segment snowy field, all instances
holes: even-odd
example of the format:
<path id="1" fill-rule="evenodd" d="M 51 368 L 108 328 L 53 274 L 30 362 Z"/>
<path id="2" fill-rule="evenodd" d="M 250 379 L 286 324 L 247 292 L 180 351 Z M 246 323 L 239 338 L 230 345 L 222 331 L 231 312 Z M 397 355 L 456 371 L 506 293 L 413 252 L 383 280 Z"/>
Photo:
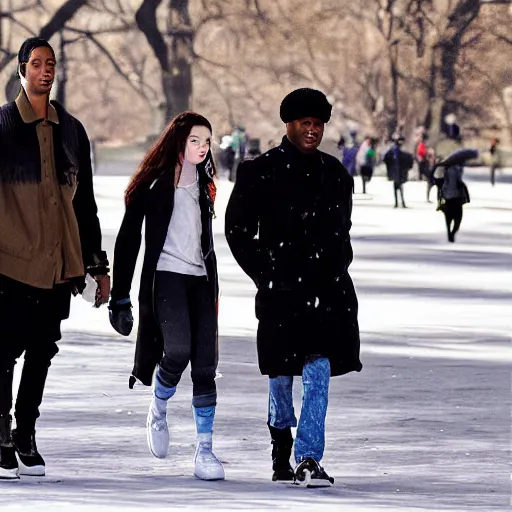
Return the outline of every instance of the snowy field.
<path id="1" fill-rule="evenodd" d="M 95 310 L 81 298 L 73 299 L 71 318 L 63 324 L 64 336 L 50 372 L 37 435 L 39 448 L 47 462 L 47 477 L 26 477 L 14 482 L 0 482 L 0 511 L 115 511 L 120 510 L 425 511 L 510 511 L 510 467 L 512 251 L 512 181 L 492 187 L 474 169 L 467 181 L 473 201 L 465 208 L 462 229 L 455 245 L 446 241 L 443 216 L 425 201 L 425 183 L 411 182 L 404 186 L 409 209 L 393 209 L 392 185 L 382 178 L 374 178 L 363 197 L 359 180 L 356 184 L 352 233 L 355 257 L 351 272 L 359 295 L 363 372 L 332 379 L 327 424 L 327 444 L 323 465 L 336 480 L 334 488 L 311 490 L 271 483 L 270 441 L 266 425 L 267 381 L 257 370 L 255 345 L 254 288 L 232 258 L 222 233 L 224 209 L 233 185 L 221 180 L 217 200 L 216 244 L 221 282 L 220 327 L 219 399 L 213 448 L 226 467 L 226 482 L 204 482 L 193 478 L 194 429 L 191 407 L 191 384 L 188 370 L 168 408 L 172 441 L 169 458 L 159 461 L 150 455 L 146 445 L 145 423 L 151 390 L 142 386 L 128 390 L 135 338 L 122 338 L 111 329 L 106 308 Z M 128 178 L 120 176 L 96 176 L 95 185 L 106 248 L 110 255 L 123 212 L 122 194 Z M 296 408 L 300 406 L 300 387 L 296 381 Z M 135 281 L 133 299 L 139 288 Z"/>

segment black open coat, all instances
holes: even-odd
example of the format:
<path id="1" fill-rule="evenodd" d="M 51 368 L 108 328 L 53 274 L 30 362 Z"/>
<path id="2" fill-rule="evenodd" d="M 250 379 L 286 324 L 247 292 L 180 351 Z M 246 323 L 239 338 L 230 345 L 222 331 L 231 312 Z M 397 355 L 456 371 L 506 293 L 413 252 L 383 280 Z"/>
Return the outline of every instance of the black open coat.
<path id="1" fill-rule="evenodd" d="M 332 376 L 362 369 L 359 357 L 358 301 L 348 270 L 353 257 L 350 239 L 353 179 L 337 159 L 319 151 L 312 155 L 304 155 L 285 138 L 280 146 L 251 161 L 244 162 L 240 165 L 237 178 L 226 212 L 225 232 L 228 243 L 236 260 L 258 287 L 256 298 L 256 315 L 259 320 L 257 340 L 259 365 L 262 375 L 301 375 L 306 356 L 322 355 L 330 358 Z"/>
<path id="2" fill-rule="evenodd" d="M 147 386 L 151 386 L 153 373 L 163 354 L 163 339 L 154 311 L 154 279 L 158 260 L 164 245 L 174 205 L 174 177 L 172 172 L 165 172 L 152 184 L 144 185 L 133 199 L 127 206 L 122 224 L 116 240 L 114 254 L 112 298 L 113 302 L 129 297 L 135 267 L 141 243 L 142 224 L 145 218 L 145 251 L 141 276 L 139 296 L 139 323 L 134 364 L 130 386 L 138 379 Z M 213 243 L 212 218 L 212 206 L 208 186 L 211 182 L 210 178 L 200 170 L 199 175 L 201 219 L 202 223 L 201 245 L 208 278 L 215 303 L 218 297 L 218 282 L 216 258 Z"/>

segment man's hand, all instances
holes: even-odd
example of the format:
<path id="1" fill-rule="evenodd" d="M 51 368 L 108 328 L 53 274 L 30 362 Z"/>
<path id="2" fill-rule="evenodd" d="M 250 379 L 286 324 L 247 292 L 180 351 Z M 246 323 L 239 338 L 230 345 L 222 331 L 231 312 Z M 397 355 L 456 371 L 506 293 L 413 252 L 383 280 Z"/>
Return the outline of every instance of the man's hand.
<path id="1" fill-rule="evenodd" d="M 107 303 L 109 299 L 110 293 L 110 279 L 109 275 L 97 275 L 93 277 L 97 283 L 96 297 L 94 305 L 95 307 L 99 307 L 103 304 Z"/>

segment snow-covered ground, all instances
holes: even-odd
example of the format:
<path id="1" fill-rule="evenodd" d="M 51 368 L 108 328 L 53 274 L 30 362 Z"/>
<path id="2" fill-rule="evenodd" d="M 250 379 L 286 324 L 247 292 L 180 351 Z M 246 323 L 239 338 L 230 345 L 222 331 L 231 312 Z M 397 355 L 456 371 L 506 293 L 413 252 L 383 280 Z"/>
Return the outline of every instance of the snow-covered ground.
<path id="1" fill-rule="evenodd" d="M 315 490 L 274 485 L 270 480 L 270 445 L 266 424 L 267 380 L 258 373 L 255 347 L 254 288 L 232 258 L 223 235 L 223 213 L 232 185 L 221 180 L 217 200 L 216 243 L 221 281 L 219 391 L 214 446 L 225 466 L 227 481 L 206 483 L 191 476 L 194 445 L 190 378 L 187 372 L 168 408 L 172 441 L 170 456 L 164 460 L 153 459 L 146 446 L 145 425 L 150 390 L 141 386 L 128 390 L 135 336 L 123 339 L 111 329 L 106 308 L 96 310 L 80 298 L 73 300 L 71 318 L 63 324 L 64 336 L 51 369 L 38 428 L 38 445 L 47 462 L 47 476 L 0 483 L 0 511 L 34 511 L 195 510 L 422 511 L 510 510 L 511 315 L 512 295 L 512 183 L 500 183 L 494 188 L 478 177 L 478 169 L 468 181 L 473 202 L 465 208 L 462 229 L 455 245 L 446 242 L 443 216 L 424 200 L 425 183 L 406 183 L 407 209 L 392 209 L 392 185 L 380 177 L 371 181 L 367 196 L 355 193 L 353 227 L 354 262 L 351 270 L 359 295 L 363 372 L 332 379 L 327 424 L 327 446 L 323 464 L 336 481 L 334 488 Z M 128 178 L 120 176 L 96 176 L 95 185 L 106 247 L 110 255 L 123 212 L 122 194 Z M 299 409 L 300 387 L 297 381 L 296 398 Z M 139 286 L 135 281 L 133 299 Z"/>

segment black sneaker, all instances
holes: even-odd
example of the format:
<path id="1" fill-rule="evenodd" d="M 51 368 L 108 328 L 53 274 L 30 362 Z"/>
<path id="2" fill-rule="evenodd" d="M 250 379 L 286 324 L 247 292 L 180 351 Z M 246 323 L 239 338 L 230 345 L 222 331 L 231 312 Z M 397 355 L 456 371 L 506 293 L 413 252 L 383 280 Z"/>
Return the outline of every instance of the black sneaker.
<path id="1" fill-rule="evenodd" d="M 295 476 L 292 468 L 290 464 L 290 459 L 293 443 L 293 439 L 290 428 L 278 429 L 269 425 L 272 441 L 272 470 L 273 468 L 272 482 L 287 483 L 294 482 Z"/>
<path id="2" fill-rule="evenodd" d="M 289 468 L 279 469 L 275 469 L 272 476 L 272 481 L 279 483 L 293 483 L 295 480 L 295 474 L 290 464 Z"/>
<path id="3" fill-rule="evenodd" d="M 318 487 L 331 487 L 334 483 L 334 478 L 328 476 L 324 469 L 322 467 L 315 459 L 308 457 L 298 464 L 295 470 L 295 482 L 299 485 L 305 486 L 309 488 Z"/>
<path id="4" fill-rule="evenodd" d="M 21 475 L 32 476 L 45 476 L 45 463 L 42 457 L 38 452 L 35 439 L 35 431 L 29 434 L 22 433 L 16 430 L 12 431 L 13 444 L 19 459 L 19 471 Z"/>
<path id="5" fill-rule="evenodd" d="M 15 449 L 12 441 L 11 430 L 11 419 L 10 415 L 0 415 L 0 479 L 19 479 L 19 471 L 18 464 L 15 453 Z"/>

